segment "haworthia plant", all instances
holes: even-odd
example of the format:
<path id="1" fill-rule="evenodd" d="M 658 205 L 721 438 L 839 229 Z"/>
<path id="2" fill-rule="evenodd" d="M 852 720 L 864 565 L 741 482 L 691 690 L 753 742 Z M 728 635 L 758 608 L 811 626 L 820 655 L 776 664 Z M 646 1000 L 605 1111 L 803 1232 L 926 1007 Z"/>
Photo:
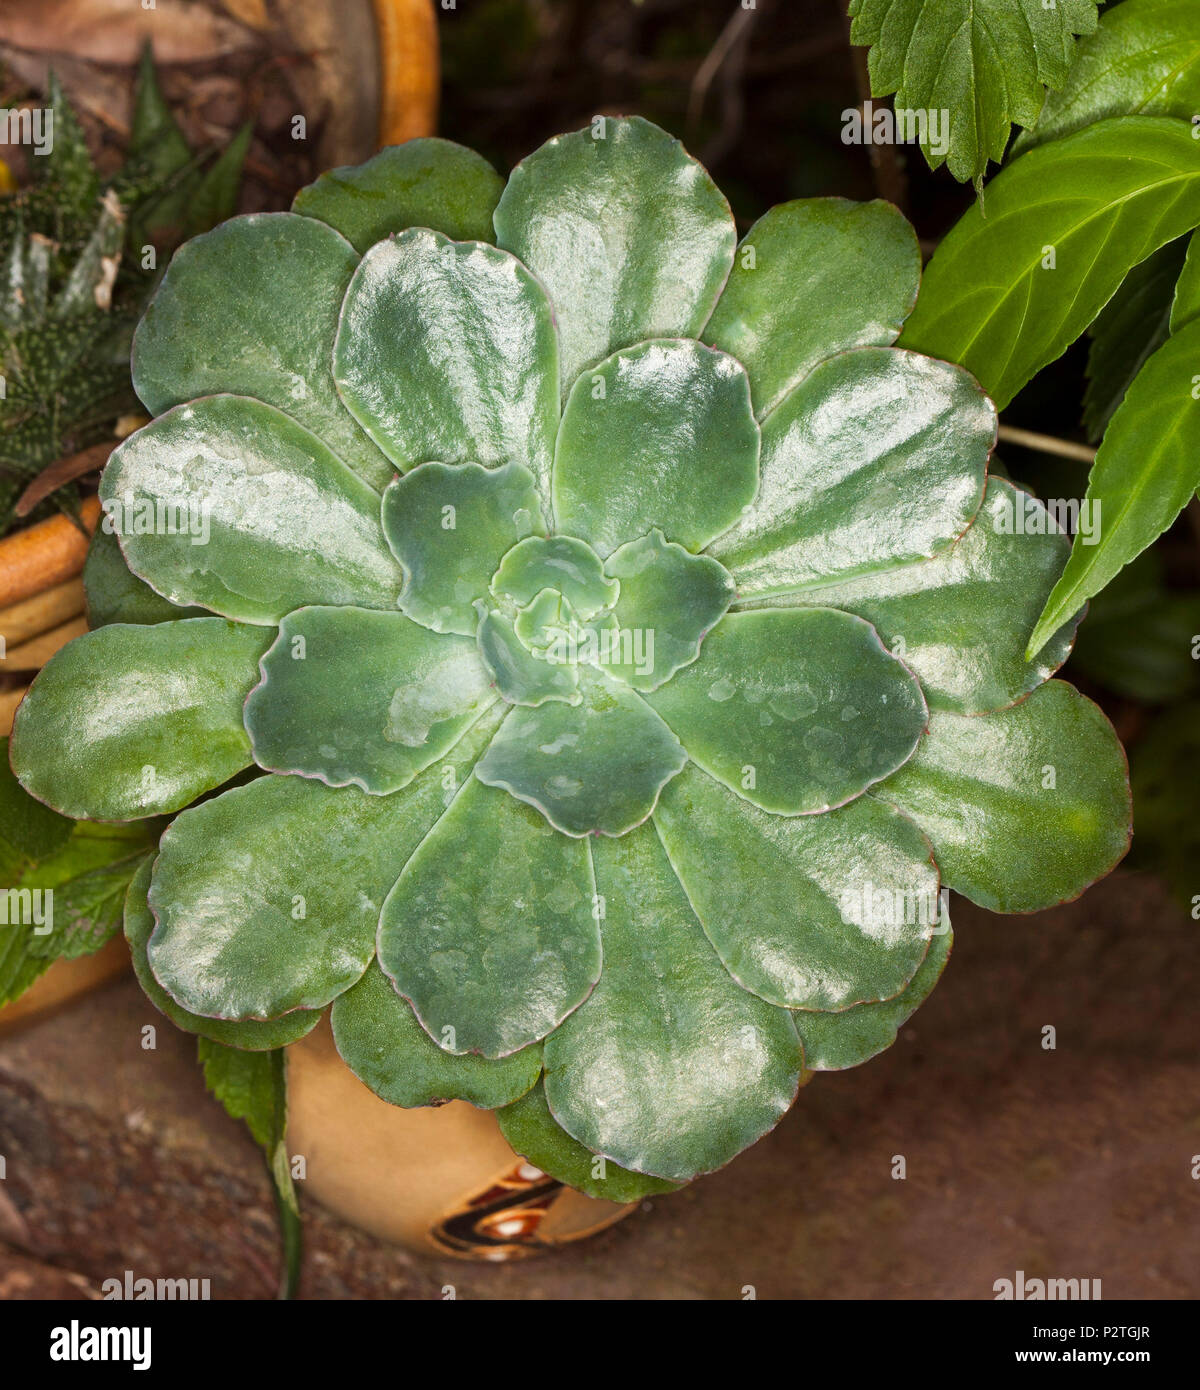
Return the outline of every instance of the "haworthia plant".
<path id="1" fill-rule="evenodd" d="M 1031 910 L 1077 895 L 1125 852 L 1130 808 L 1122 750 L 1097 709 L 1052 675 L 1071 647 L 1071 616 L 1034 663 L 1023 658 L 1027 627 L 1061 572 L 1066 544 L 1051 524 L 1013 526 L 1040 503 L 985 475 L 996 431 L 994 406 L 965 369 L 893 346 L 918 291 L 914 232 L 892 207 L 810 199 L 775 210 L 738 245 L 729 205 L 676 140 L 637 118 L 604 119 L 535 151 L 504 186 L 469 152 L 432 140 L 318 181 L 288 214 L 238 219 L 184 248 L 137 333 L 133 377 L 159 417 L 116 450 L 101 487 L 120 545 L 91 574 L 93 620 L 114 620 L 51 660 L 16 718 L 11 760 L 26 790 L 70 815 L 123 819 L 178 813 L 127 898 L 127 931 L 145 987 L 170 1016 L 214 1043 L 263 1051 L 300 1036 L 330 1003 L 334 1038 L 347 1065 L 387 1102 L 415 1106 L 457 1098 L 496 1110 L 513 1145 L 552 1176 L 619 1201 L 661 1191 L 722 1165 L 778 1123 L 809 1071 L 853 1067 L 883 1049 L 933 986 L 950 952 L 945 887 L 1004 910 Z"/>

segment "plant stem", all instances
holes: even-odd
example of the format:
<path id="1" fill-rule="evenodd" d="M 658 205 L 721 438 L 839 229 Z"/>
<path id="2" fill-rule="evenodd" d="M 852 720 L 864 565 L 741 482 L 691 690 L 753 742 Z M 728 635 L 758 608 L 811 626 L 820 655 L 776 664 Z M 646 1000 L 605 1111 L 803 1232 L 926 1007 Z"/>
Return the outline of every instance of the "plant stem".
<path id="1" fill-rule="evenodd" d="M 999 439 L 1005 442 L 1063 457 L 1091 463 L 1096 455 L 1096 449 L 1086 445 L 1013 426 L 1001 424 L 999 428 Z"/>

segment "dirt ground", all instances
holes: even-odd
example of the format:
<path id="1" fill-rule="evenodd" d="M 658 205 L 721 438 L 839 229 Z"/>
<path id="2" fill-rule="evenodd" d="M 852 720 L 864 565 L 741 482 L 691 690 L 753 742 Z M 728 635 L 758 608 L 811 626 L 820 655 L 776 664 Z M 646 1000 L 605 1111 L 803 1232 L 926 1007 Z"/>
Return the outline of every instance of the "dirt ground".
<path id="1" fill-rule="evenodd" d="M 890 1052 L 854 1072 L 817 1078 L 776 1131 L 724 1170 L 671 1197 L 655 1199 L 620 1225 L 574 1247 L 516 1264 L 489 1266 L 416 1256 L 358 1232 L 308 1200 L 305 1297 L 435 1299 L 452 1282 L 460 1299 L 741 1299 L 748 1284 L 759 1298 L 991 1298 L 994 1280 L 1015 1276 L 1100 1279 L 1104 1298 L 1193 1298 L 1200 1294 L 1200 1087 L 1200 960 L 1195 927 L 1151 877 L 1119 873 L 1072 905 L 1027 917 L 1000 918 L 957 903 L 955 952 L 939 988 Z M 277 1282 L 274 1214 L 256 1150 L 204 1093 L 191 1041 L 162 1027 L 157 1052 L 142 1052 L 137 1041 L 149 1008 L 129 979 L 0 1043 L 0 1150 L 8 1162 L 0 1206 L 0 1296 L 94 1297 L 101 1280 L 129 1268 L 149 1277 L 209 1277 L 214 1298 L 270 1298 Z M 906 1179 L 891 1176 L 897 1154 L 905 1157 Z M 1055 1048 L 1042 1046 L 1047 1027 L 1055 1029 Z"/>

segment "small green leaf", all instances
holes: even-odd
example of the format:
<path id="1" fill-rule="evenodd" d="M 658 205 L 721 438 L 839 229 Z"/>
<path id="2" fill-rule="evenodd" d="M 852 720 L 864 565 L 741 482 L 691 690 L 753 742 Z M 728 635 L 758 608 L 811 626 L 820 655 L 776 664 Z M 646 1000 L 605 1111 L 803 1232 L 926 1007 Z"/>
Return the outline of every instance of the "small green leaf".
<path id="1" fill-rule="evenodd" d="M 505 554 L 520 540 L 546 529 L 532 475 L 522 464 L 512 461 L 491 469 L 472 463 L 460 464 L 426 463 L 392 482 L 383 496 L 382 523 L 387 542 L 405 572 L 399 605 L 415 621 L 435 632 L 474 636 L 478 622 L 475 603 L 489 594 L 489 582 Z"/>
<path id="2" fill-rule="evenodd" d="M 134 337 L 132 370 L 135 390 L 152 416 L 195 398 L 224 393 L 251 396 L 285 413 L 316 435 L 335 455 L 377 489 L 385 486 L 393 470 L 340 402 L 333 383 L 331 357 L 343 298 L 359 260 L 353 248 L 336 232 L 317 221 L 285 212 L 237 217 L 177 249 Z"/>
<path id="3" fill-rule="evenodd" d="M 1110 5 L 1101 15 L 1097 30 L 1078 43 L 1065 86 L 1049 94 L 1031 130 L 1022 131 L 1012 146 L 1011 157 L 1109 117 L 1128 115 L 1172 116 L 1190 120 L 1200 108 L 1200 14 L 1194 6 L 1174 0 L 1124 0 L 1120 5 Z"/>
<path id="4" fill-rule="evenodd" d="M 58 216 L 82 218 L 89 215 L 99 193 L 100 183 L 82 128 L 56 74 L 51 70 L 48 83 L 49 106 L 53 113 L 53 138 L 44 157 L 35 160 L 34 166 L 43 181 L 52 187 Z"/>
<path id="5" fill-rule="evenodd" d="M 493 1059 L 507 1056 L 544 1037 L 588 995 L 600 973 L 600 939 L 594 915 L 594 882 L 587 843 L 554 832 L 535 811 L 472 776 L 412 855 L 383 906 L 378 939 L 380 965 L 413 1006 L 422 1025 L 441 1047 L 454 1054 L 474 1052 Z"/>
<path id="6" fill-rule="evenodd" d="M 148 41 L 143 47 L 139 64 L 127 156 L 130 163 L 143 166 L 159 180 L 164 180 L 187 166 L 191 160 L 191 152 L 159 85 L 151 46 Z"/>
<path id="7" fill-rule="evenodd" d="M 961 364 L 975 375 L 1000 409 L 1044 366 L 1058 357 L 1092 323 L 1134 265 L 1200 223 L 1200 145 L 1183 122 L 1163 117 L 1126 117 L 1103 121 L 1032 151 L 998 174 L 988 187 L 985 206 L 976 202 L 944 238 L 927 267 L 918 304 L 900 339 L 902 346 Z"/>
<path id="8" fill-rule="evenodd" d="M 601 661 L 605 669 L 637 690 L 647 692 L 657 688 L 697 658 L 703 638 L 719 622 L 736 595 L 733 579 L 720 563 L 710 557 L 692 555 L 681 546 L 667 542 L 659 529 L 620 547 L 607 559 L 606 571 L 620 582 L 620 594 L 614 612 L 621 638 L 609 657 Z"/>
<path id="9" fill-rule="evenodd" d="M 718 1168 L 773 1127 L 794 1101 L 800 1080 L 802 1054 L 790 1014 L 740 989 L 713 953 L 652 826 L 620 838 L 594 841 L 598 901 L 603 903 L 604 972 L 591 996 L 545 1041 L 545 1096 L 554 1119 L 577 1141 L 629 1169 L 678 1182 Z"/>
<path id="10" fill-rule="evenodd" d="M 12 764 L 25 789 L 67 816 L 127 820 L 175 811 L 251 764 L 250 743 L 242 723 L 242 705 L 256 678 L 257 662 L 269 643 L 261 629 L 237 626 L 218 618 L 197 618 L 147 626 L 116 624 L 85 634 L 61 649 L 39 674 L 17 713 L 12 738 Z"/>
<path id="11" fill-rule="evenodd" d="M 155 1007 L 182 1030 L 227 1046 L 256 1051 L 277 1049 L 286 1046 L 309 1033 L 321 1019 L 320 1010 L 296 1010 L 275 1020 L 234 1022 L 203 1017 L 189 1012 L 177 1003 L 163 988 L 151 971 L 147 958 L 147 946 L 156 923 L 147 901 L 153 866 L 153 857 L 147 855 L 128 887 L 124 907 L 124 934 L 129 945 L 134 970 L 143 991 Z"/>
<path id="12" fill-rule="evenodd" d="M 506 701 L 535 708 L 551 700 L 578 701 L 578 672 L 575 665 L 549 662 L 532 654 L 516 635 L 513 620 L 506 615 L 495 611 L 482 611 L 477 636 L 481 658 L 491 675 L 496 688 Z"/>
<path id="13" fill-rule="evenodd" d="M 553 827 L 569 836 L 622 835 L 649 817 L 662 787 L 682 768 L 688 758 L 677 738 L 658 715 L 633 691 L 590 672 L 582 673 L 580 704 L 549 703 L 535 709 L 513 709 L 475 771 L 481 783 L 503 789 L 540 812 Z"/>
<path id="14" fill-rule="evenodd" d="M 473 639 L 435 634 L 400 613 L 348 607 L 306 607 L 285 617 L 277 639 L 262 658 L 262 681 L 249 693 L 243 714 L 257 764 L 267 770 L 316 777 L 330 786 L 356 785 L 373 794 L 387 795 L 409 784 L 419 772 L 447 753 L 495 698 Z M 347 705 L 346 690 L 353 689 L 354 700 Z"/>
<path id="15" fill-rule="evenodd" d="M 797 1010 L 838 1010 L 891 998 L 906 987 L 926 955 L 938 913 L 939 875 L 928 842 L 912 821 L 867 796 L 823 816 L 778 816 L 763 812 L 691 766 L 665 789 L 654 819 L 674 869 L 703 928 L 729 972 L 739 984 L 769 1002 Z"/>
<path id="16" fill-rule="evenodd" d="M 880 201 L 857 203 L 838 198 L 803 199 L 775 206 L 756 222 L 739 245 L 729 280 L 701 337 L 741 361 L 749 373 L 755 409 L 761 419 L 820 362 L 849 348 L 892 345 L 916 302 L 921 266 L 920 250 L 914 229 L 893 205 Z"/>
<path id="17" fill-rule="evenodd" d="M 958 367 L 894 349 L 868 348 L 847 352 L 817 366 L 763 423 L 760 491 L 735 528 L 713 545 L 713 553 L 733 572 L 740 596 L 782 593 L 936 554 L 953 543 L 971 522 L 982 500 L 988 456 L 996 438 L 996 412 L 970 376 Z"/>
<path id="18" fill-rule="evenodd" d="M 332 169 L 296 194 L 291 210 L 334 226 L 362 255 L 378 241 L 412 227 L 428 227 L 456 241 L 493 242 L 492 215 L 504 182 L 487 161 L 473 151 L 445 139 L 419 138 L 384 149 L 363 164 Z"/>
<path id="19" fill-rule="evenodd" d="M 207 1086 L 232 1118 L 244 1120 L 263 1152 L 274 1189 L 280 1219 L 284 1258 L 280 1298 L 294 1298 L 300 1274 L 301 1244 L 300 1214 L 292 1181 L 286 1142 L 287 1112 L 286 1058 L 283 1051 L 247 1052 L 201 1037 L 197 1047 Z"/>
<path id="20" fill-rule="evenodd" d="M 952 949 L 953 936 L 948 918 L 944 916 L 931 942 L 929 951 L 914 977 L 898 995 L 880 1003 L 864 1004 L 836 1013 L 822 1012 L 796 1015 L 796 1024 L 804 1049 L 806 1068 L 811 1071 L 842 1070 L 860 1065 L 893 1045 L 900 1028 L 925 1001 L 940 977 Z"/>
<path id="21" fill-rule="evenodd" d="M 1037 654 L 1058 626 L 1170 526 L 1200 486 L 1200 404 L 1196 390 L 1200 345 L 1200 322 L 1194 321 L 1170 338 L 1146 363 L 1114 414 L 1090 472 L 1085 502 L 1100 519 L 1099 540 L 1087 546 L 1077 537 L 1065 570 L 1048 599 L 1029 641 L 1027 654 Z"/>
<path id="22" fill-rule="evenodd" d="M 544 285 L 552 303 L 559 337 L 563 397 L 586 367 L 648 338 L 696 337 L 710 315 L 732 263 L 737 231 L 727 202 L 703 168 L 666 132 L 642 118 L 597 117 L 587 129 L 553 138 L 515 167 L 494 213 L 498 245 L 514 253 Z"/>
<path id="23" fill-rule="evenodd" d="M 616 602 L 620 589 L 619 583 L 606 576 L 605 568 L 596 553 L 585 543 L 572 536 L 533 537 L 520 542 L 505 555 L 490 584 L 491 592 L 498 597 L 505 596 L 518 605 L 527 605 L 544 590 L 549 589 L 561 594 L 579 619 L 587 621 Z"/>
<path id="24" fill-rule="evenodd" d="M 991 478 L 981 512 L 959 542 L 935 558 L 874 573 L 763 603 L 782 606 L 813 604 L 850 611 L 873 625 L 886 645 L 918 678 L 929 707 L 971 714 L 988 712 L 1012 704 L 1049 678 L 1068 656 L 1081 613 L 1074 614 L 1032 662 L 1025 658 L 1026 635 L 1065 565 L 1070 545 L 1042 503 L 1002 479 Z"/>
<path id="25" fill-rule="evenodd" d="M 736 359 L 688 340 L 647 341 L 612 356 L 578 379 L 565 406 L 554 462 L 554 504 L 559 526 L 584 538 L 606 556 L 623 542 L 642 536 L 654 526 L 690 550 L 698 550 L 733 525 L 753 500 L 758 486 L 759 431 L 751 410 L 749 380 Z"/>
<path id="26" fill-rule="evenodd" d="M 729 614 L 705 640 L 699 659 L 646 698 L 678 735 L 691 758 L 719 781 L 764 810 L 786 815 L 819 813 L 847 802 L 903 764 L 913 754 L 926 723 L 926 707 L 919 687 L 906 668 L 886 651 L 869 623 L 829 608 L 754 611 Z"/>
<path id="27" fill-rule="evenodd" d="M 199 604 L 238 621 L 272 626 L 294 608 L 307 604 L 346 604 L 389 609 L 397 603 L 402 576 L 385 543 L 380 523 L 380 496 L 293 419 L 255 399 L 218 395 L 177 407 L 128 438 L 112 453 L 99 490 L 131 570 L 175 604 Z"/>
<path id="28" fill-rule="evenodd" d="M 483 1109 L 492 1109 L 511 1104 L 537 1083 L 541 1073 L 541 1045 L 533 1044 L 496 1061 L 473 1055 L 453 1055 L 436 1044 L 418 1021 L 409 1002 L 399 994 L 375 962 L 359 982 L 335 1001 L 331 1015 L 337 1051 L 359 1079 L 388 1103 L 409 1108 L 440 1104 L 458 1098 Z"/>
<path id="29" fill-rule="evenodd" d="M 597 1155 L 579 1143 L 557 1124 L 547 1105 L 543 1086 L 540 1082 L 518 1100 L 497 1113 L 497 1119 L 505 1138 L 514 1150 L 547 1175 L 592 1197 L 622 1203 L 638 1201 L 649 1196 L 676 1191 L 679 1184 L 624 1169 L 610 1159 Z"/>
<path id="30" fill-rule="evenodd" d="M 928 835 L 946 884 L 981 906 L 1000 912 L 1032 912 L 1072 899 L 1113 868 L 1129 848 L 1130 800 L 1125 757 L 1113 729 L 1099 708 L 1065 682 L 1054 680 L 1038 688 L 1026 700 L 999 712 L 975 717 L 934 711 L 928 733 L 914 758 L 874 793 L 908 813 Z"/>
<path id="31" fill-rule="evenodd" d="M 871 47 L 868 60 L 873 95 L 895 94 L 896 109 L 939 112 L 945 124 L 940 149 L 932 129 L 921 137 L 922 150 L 933 169 L 945 162 L 958 180 L 981 179 L 989 162 L 1002 159 L 1013 122 L 1027 126 L 1036 122 L 1046 86 L 1059 87 L 1067 80 L 1077 34 L 1091 34 L 1097 26 L 1096 0 L 907 0 L 850 0 L 851 41 Z"/>
<path id="32" fill-rule="evenodd" d="M 333 373 L 342 399 L 373 440 L 403 472 L 428 461 L 497 465 L 512 459 L 527 466 L 545 494 L 558 419 L 556 339 L 552 314 L 542 287 L 513 256 L 478 242 L 453 242 L 429 229 L 413 228 L 373 247 L 363 258 L 347 291 L 333 355 Z"/>
<path id="33" fill-rule="evenodd" d="M 319 1009 L 359 980 L 373 956 L 381 906 L 407 860 L 440 816 L 453 791 L 475 762 L 496 724 L 486 714 L 447 758 L 422 772 L 404 792 L 382 798 L 296 776 L 267 775 L 191 808 L 177 816 L 162 839 L 148 900 L 159 922 L 147 950 L 152 971 L 171 995 L 192 1013 L 227 1019 L 271 1019 L 298 1008 Z"/>

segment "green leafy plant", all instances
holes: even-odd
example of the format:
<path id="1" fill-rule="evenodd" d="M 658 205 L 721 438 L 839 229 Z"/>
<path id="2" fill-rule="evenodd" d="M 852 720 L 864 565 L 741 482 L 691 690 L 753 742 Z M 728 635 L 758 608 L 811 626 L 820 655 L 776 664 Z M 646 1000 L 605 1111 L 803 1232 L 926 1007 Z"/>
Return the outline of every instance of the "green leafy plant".
<path id="1" fill-rule="evenodd" d="M 60 84 L 52 75 L 48 95 L 54 136 L 48 153 L 31 161 L 37 177 L 30 186 L 0 199 L 0 363 L 5 385 L 0 397 L 0 535 L 13 523 L 15 505 L 28 484 L 61 460 L 112 438 L 117 417 L 140 408 L 128 374 L 131 334 L 159 277 L 158 256 L 182 238 L 207 229 L 234 212 L 250 130 L 247 125 L 216 158 L 193 154 L 164 100 L 148 48 L 142 60 L 125 163 L 115 174 L 102 179 L 93 161 L 80 124 Z M 73 511 L 75 499 L 70 475 L 45 492 L 56 504 Z"/>
<path id="2" fill-rule="evenodd" d="M 1101 439 L 1084 500 L 1103 520 L 1094 544 L 1076 546 L 1031 635 L 1027 652 L 1034 655 L 1066 619 L 1169 528 L 1200 487 L 1200 415 L 1197 404 L 1196 352 L 1200 337 L 1200 255 L 1190 234 L 1200 223 L 1200 106 L 1200 12 L 1154 0 L 1128 0 L 1104 14 L 1095 34 L 1081 43 L 1064 90 L 1048 100 L 1039 121 L 1014 143 L 1015 157 L 944 239 L 928 266 L 920 303 L 905 329 L 902 344 L 965 364 L 1001 408 L 1087 330 L 1093 337 L 1083 418 L 1092 437 Z"/>
<path id="3" fill-rule="evenodd" d="M 287 213 L 236 218 L 179 250 L 135 336 L 134 385 L 154 420 L 112 455 L 100 492 L 120 545 L 91 580 L 92 631 L 60 652 L 36 680 L 14 723 L 11 763 L 25 789 L 64 815 L 119 821 L 175 816 L 127 895 L 126 930 L 146 992 L 179 1025 L 225 1046 L 268 1053 L 308 1033 L 328 1005 L 342 1058 L 384 1100 L 412 1107 L 457 1097 L 494 1110 L 514 1147 L 551 1175 L 617 1201 L 669 1188 L 723 1164 L 779 1121 L 807 1073 L 855 1066 L 884 1048 L 934 985 L 951 948 L 943 885 L 999 911 L 1030 911 L 1078 894 L 1128 846 L 1129 792 L 1120 746 L 1099 709 L 1053 675 L 1075 632 L 1071 616 L 1031 662 L 1024 639 L 1062 567 L 1067 545 L 1034 500 L 986 471 L 996 432 L 995 409 L 965 368 L 893 346 L 918 293 L 919 255 L 913 230 L 889 204 L 806 199 L 773 209 L 738 244 L 729 205 L 679 143 L 645 120 L 602 119 L 548 142 L 502 182 L 482 159 L 441 140 L 416 141 L 317 180 Z M 1041 522 L 1014 533 L 1015 509 Z"/>

